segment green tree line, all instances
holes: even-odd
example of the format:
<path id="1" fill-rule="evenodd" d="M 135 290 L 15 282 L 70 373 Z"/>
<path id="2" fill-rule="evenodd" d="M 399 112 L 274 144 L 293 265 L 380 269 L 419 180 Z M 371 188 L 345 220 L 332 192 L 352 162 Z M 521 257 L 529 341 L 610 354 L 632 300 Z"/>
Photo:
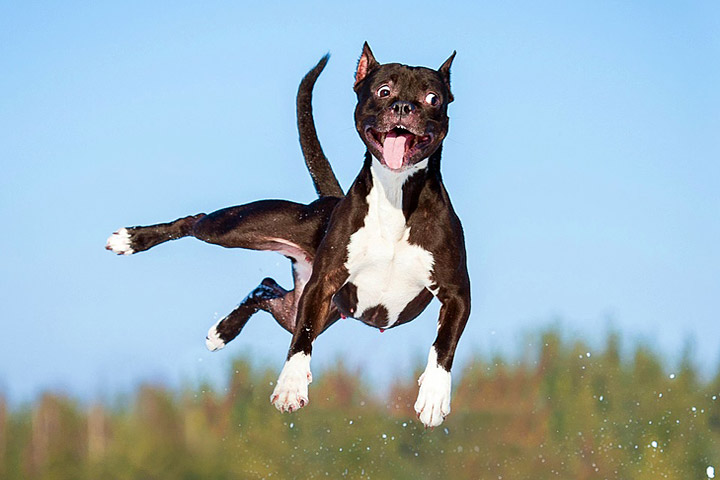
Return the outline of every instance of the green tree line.
<path id="1" fill-rule="evenodd" d="M 704 378 L 687 357 L 671 373 L 656 352 L 638 346 L 631 355 L 620 355 L 617 336 L 610 336 L 601 351 L 592 351 L 580 342 L 562 341 L 555 332 L 545 333 L 539 349 L 519 362 L 477 359 L 455 374 L 451 416 L 438 429 L 425 430 L 412 410 L 417 392 L 416 380 L 422 365 L 383 393 L 371 391 L 358 372 L 341 365 L 315 376 L 309 406 L 294 414 L 279 414 L 267 400 L 277 373 L 241 359 L 234 361 L 226 388 L 205 385 L 174 391 L 158 385 L 144 385 L 126 399 L 110 405 L 86 405 L 63 394 L 46 393 L 30 405 L 10 409 L 0 397 L 0 478 L 9 480 L 58 479 L 307 479 L 311 478 L 438 479 L 671 479 L 684 480 L 713 478 L 716 467 L 720 476 L 720 372 Z"/>

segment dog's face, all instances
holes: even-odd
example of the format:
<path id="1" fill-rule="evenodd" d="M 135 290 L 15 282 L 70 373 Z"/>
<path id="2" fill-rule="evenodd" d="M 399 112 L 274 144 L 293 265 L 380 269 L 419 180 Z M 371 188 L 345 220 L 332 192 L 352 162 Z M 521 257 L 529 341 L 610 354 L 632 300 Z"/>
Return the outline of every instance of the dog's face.
<path id="1" fill-rule="evenodd" d="M 357 131 L 371 153 L 386 167 L 393 170 L 402 170 L 432 155 L 441 144 L 448 131 L 447 106 L 454 99 L 450 91 L 449 72 L 455 53 L 437 70 L 423 67 L 412 67 L 397 63 L 378 64 L 366 42 L 358 66 L 355 85 L 358 101 L 355 112 L 355 120 Z"/>

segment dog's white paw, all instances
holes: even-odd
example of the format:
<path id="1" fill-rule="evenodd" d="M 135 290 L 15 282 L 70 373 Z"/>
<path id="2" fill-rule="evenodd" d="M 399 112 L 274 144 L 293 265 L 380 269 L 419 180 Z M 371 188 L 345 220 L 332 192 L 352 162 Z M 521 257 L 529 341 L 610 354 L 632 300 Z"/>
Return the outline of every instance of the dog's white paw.
<path id="1" fill-rule="evenodd" d="M 131 241 L 128 229 L 123 227 L 111 235 L 107 240 L 105 248 L 119 255 L 131 255 L 134 251 L 131 246 Z"/>
<path id="2" fill-rule="evenodd" d="M 437 363 L 437 356 L 434 348 L 432 348 L 430 354 L 427 366 L 424 372 L 420 377 L 418 381 L 420 387 L 418 397 L 414 407 L 419 419 L 426 427 L 435 427 L 441 424 L 446 416 L 450 413 L 451 385 L 451 374 Z"/>
<path id="3" fill-rule="evenodd" d="M 312 381 L 312 377 L 310 369 L 310 355 L 302 353 L 296 353 L 286 361 L 278 379 L 277 384 L 270 398 L 272 404 L 281 412 L 293 412 L 303 407 L 309 403 L 308 394 L 308 386 Z"/>
<path id="4" fill-rule="evenodd" d="M 206 337 L 206 347 L 211 351 L 216 351 L 221 349 L 225 347 L 225 342 L 221 339 L 216 327 L 223 319 L 222 319 L 210 328 Z"/>

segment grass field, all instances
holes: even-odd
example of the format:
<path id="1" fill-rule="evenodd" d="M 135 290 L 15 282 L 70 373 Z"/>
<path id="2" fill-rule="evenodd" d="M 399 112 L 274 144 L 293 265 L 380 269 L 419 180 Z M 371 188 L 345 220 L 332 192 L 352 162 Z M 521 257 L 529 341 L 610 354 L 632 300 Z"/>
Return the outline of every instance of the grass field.
<path id="1" fill-rule="evenodd" d="M 603 350 L 590 352 L 581 342 L 564 342 L 553 332 L 545 334 L 540 351 L 510 365 L 500 359 L 474 362 L 454 375 L 453 411 L 444 424 L 434 430 L 425 430 L 415 417 L 412 407 L 417 390 L 414 381 L 421 368 L 385 393 L 369 392 L 357 373 L 341 366 L 318 374 L 311 388 L 311 405 L 294 414 L 279 414 L 267 401 L 277 372 L 240 360 L 234 361 L 226 388 L 216 389 L 201 385 L 180 392 L 149 384 L 110 405 L 88 405 L 63 395 L 46 393 L 32 404 L 11 409 L 0 403 L 0 479 L 303 479 L 310 478 L 441 479 L 670 479 L 685 480 L 714 478 L 714 468 L 720 468 L 720 376 L 717 371 L 707 379 L 701 379 L 696 366 L 686 359 L 678 368 L 669 369 L 655 352 L 639 347 L 630 356 L 619 355 L 619 338 L 610 335 Z"/>

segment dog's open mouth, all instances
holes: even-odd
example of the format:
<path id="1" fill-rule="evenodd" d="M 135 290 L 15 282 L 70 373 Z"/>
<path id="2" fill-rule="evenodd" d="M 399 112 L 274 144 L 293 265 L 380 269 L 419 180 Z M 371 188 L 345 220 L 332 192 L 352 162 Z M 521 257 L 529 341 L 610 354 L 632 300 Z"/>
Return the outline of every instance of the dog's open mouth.
<path id="1" fill-rule="evenodd" d="M 366 136 L 369 141 L 373 143 L 376 148 L 381 154 L 381 159 L 387 167 L 396 170 L 408 165 L 415 154 L 424 150 L 432 141 L 432 134 L 417 135 L 403 127 L 398 126 L 388 131 L 381 132 L 369 127 L 366 131 Z"/>

